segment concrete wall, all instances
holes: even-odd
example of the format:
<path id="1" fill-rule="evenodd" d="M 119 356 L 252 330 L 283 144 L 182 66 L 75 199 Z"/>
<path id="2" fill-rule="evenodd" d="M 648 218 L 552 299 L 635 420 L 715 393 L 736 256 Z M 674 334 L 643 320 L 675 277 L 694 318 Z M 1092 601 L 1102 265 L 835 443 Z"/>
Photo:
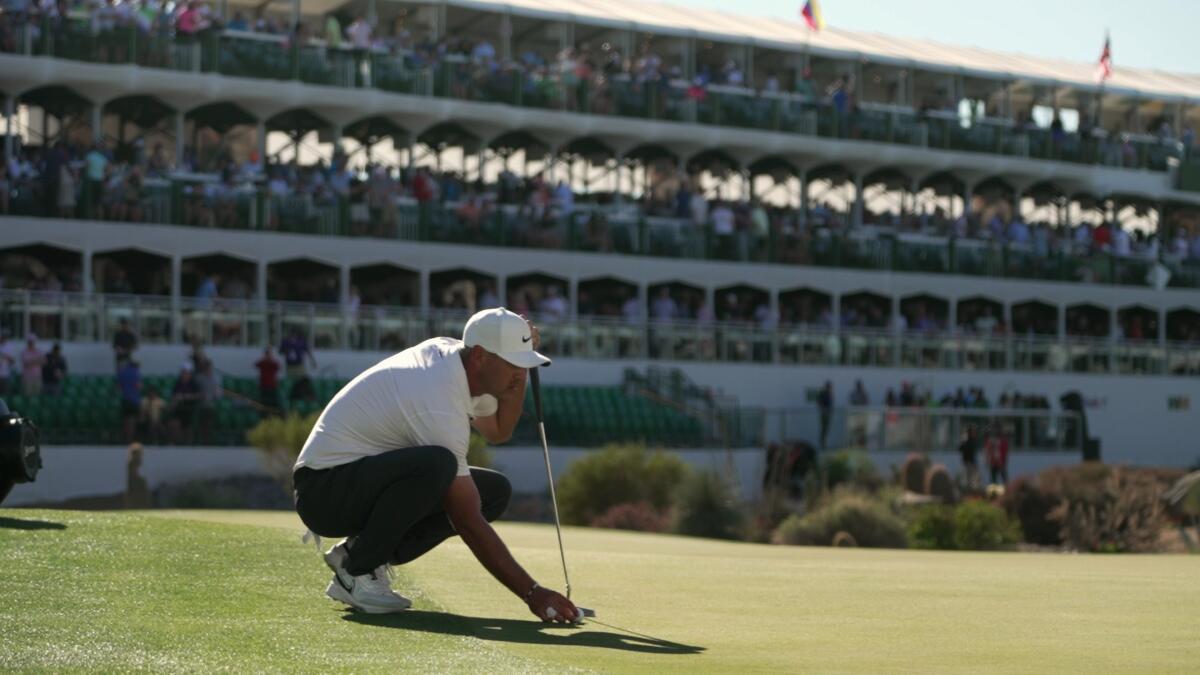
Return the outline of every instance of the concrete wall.
<path id="1" fill-rule="evenodd" d="M 43 448 L 44 467 L 36 482 L 16 486 L 3 505 L 15 506 L 124 492 L 126 485 L 126 450 L 121 447 L 58 446 Z M 210 448 L 146 447 L 142 471 L 151 489 L 166 483 L 243 474 L 265 475 L 256 450 L 245 448 Z M 755 447 L 726 452 L 719 450 L 682 450 L 676 452 L 690 465 L 698 469 L 708 469 L 735 476 L 742 499 L 751 500 L 759 497 L 765 462 L 764 452 Z M 540 447 L 526 446 L 493 450 L 494 467 L 508 476 L 517 492 L 542 494 L 547 488 L 543 454 Z M 1026 475 L 1054 465 L 1075 463 L 1079 459 L 1074 453 L 1016 454 L 1010 459 L 1010 478 Z M 556 477 L 561 477 L 568 467 L 587 453 L 585 449 L 551 447 L 552 466 Z M 890 468 L 904 461 L 902 453 L 872 453 L 871 458 L 885 476 L 890 475 Z M 958 457 L 951 453 L 933 453 L 931 460 L 945 464 L 956 474 L 961 467 Z"/>

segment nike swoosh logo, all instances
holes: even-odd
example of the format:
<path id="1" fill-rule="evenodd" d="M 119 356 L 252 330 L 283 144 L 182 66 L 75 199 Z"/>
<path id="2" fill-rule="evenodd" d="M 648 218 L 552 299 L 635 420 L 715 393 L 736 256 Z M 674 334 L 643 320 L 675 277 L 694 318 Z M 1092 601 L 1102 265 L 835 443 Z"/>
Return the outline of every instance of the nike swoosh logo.
<path id="1" fill-rule="evenodd" d="M 523 343 L 527 343 L 531 341 L 532 337 L 530 336 L 526 337 L 523 337 L 522 340 Z"/>

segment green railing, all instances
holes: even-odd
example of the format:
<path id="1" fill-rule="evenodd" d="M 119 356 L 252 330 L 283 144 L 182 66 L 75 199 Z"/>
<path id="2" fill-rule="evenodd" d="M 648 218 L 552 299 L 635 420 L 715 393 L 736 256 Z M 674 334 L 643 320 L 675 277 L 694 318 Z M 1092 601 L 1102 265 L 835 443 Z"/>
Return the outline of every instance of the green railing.
<path id="1" fill-rule="evenodd" d="M 552 356 L 616 360 L 643 359 L 865 367 L 1148 375 L 1200 376 L 1200 351 L 1195 343 L 999 335 L 989 336 L 948 332 L 940 334 L 849 328 L 837 330 L 795 324 L 766 329 L 751 323 L 632 321 L 608 317 L 548 318 L 538 316 L 543 352 Z M 218 299 L 212 301 L 154 296 L 7 291 L 0 291 L 0 327 L 17 340 L 34 331 L 41 339 L 109 343 L 121 320 L 127 320 L 144 344 L 187 344 L 198 339 L 202 344 L 251 347 L 275 344 L 293 330 L 302 330 L 318 349 L 394 351 L 434 336 L 460 334 L 466 313 L 395 306 L 361 306 L 353 315 L 338 305 Z"/>
<path id="2" fill-rule="evenodd" d="M 686 82 L 639 82 L 618 74 L 599 89 L 593 82 L 580 82 L 509 68 L 488 70 L 459 57 L 450 57 L 435 65 L 417 67 L 407 55 L 324 47 L 315 41 L 303 47 L 281 36 L 232 31 L 185 37 L 161 33 L 146 35 L 131 27 L 93 34 L 85 17 L 73 19 L 56 30 L 48 20 L 36 36 L 28 25 L 17 24 L 16 53 L 102 63 L 129 63 L 150 67 L 265 79 L 292 80 L 337 87 L 374 88 L 395 93 L 460 99 L 520 106 L 764 130 L 1087 164 L 1099 163 L 1162 172 L 1167 170 L 1170 159 L 1182 156 L 1180 144 L 1144 136 L 1116 138 L 1110 144 L 1070 134 L 1055 140 L 1046 129 L 1022 129 L 994 120 L 964 126 L 959 118 L 947 114 L 921 115 L 906 109 L 863 103 L 860 109 L 840 115 L 826 102 L 799 95 L 759 93 L 744 89 L 711 86 L 702 97 L 689 97 Z M 1133 149 L 1129 157 L 1123 150 L 1126 144 Z"/>

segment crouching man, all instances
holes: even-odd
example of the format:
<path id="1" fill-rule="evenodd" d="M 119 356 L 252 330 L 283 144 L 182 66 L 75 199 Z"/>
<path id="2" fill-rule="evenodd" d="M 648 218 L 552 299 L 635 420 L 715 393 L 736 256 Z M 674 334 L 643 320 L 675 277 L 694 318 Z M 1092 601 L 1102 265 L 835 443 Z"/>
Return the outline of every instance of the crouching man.
<path id="1" fill-rule="evenodd" d="M 327 596 L 367 613 L 389 613 L 409 608 L 411 602 L 391 589 L 389 566 L 407 564 L 457 533 L 487 570 L 543 620 L 574 621 L 579 610 L 563 595 L 539 585 L 516 561 L 490 524 L 504 512 L 511 494 L 510 482 L 500 473 L 467 465 L 467 452 L 471 426 L 494 444 L 509 439 L 522 413 L 528 369 L 548 364 L 550 360 L 536 351 L 539 341 L 535 326 L 505 308 L 477 312 L 466 324 L 462 339 L 433 338 L 379 362 L 346 385 L 324 409 L 300 453 L 293 472 L 297 513 L 309 529 L 322 536 L 347 538 L 323 555 L 334 575 L 326 590 Z"/>

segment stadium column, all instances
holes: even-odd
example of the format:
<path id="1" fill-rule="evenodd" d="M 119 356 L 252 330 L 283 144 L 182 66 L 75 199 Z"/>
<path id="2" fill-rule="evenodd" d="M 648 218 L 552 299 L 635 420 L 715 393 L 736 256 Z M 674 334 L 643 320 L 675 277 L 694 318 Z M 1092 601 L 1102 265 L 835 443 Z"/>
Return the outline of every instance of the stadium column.
<path id="1" fill-rule="evenodd" d="M 185 115 L 183 111 L 177 111 L 174 115 L 174 167 L 177 169 L 182 166 L 185 145 L 184 141 L 185 131 Z"/>
<path id="2" fill-rule="evenodd" d="M 973 186 L 970 180 L 964 180 L 963 194 L 962 198 L 963 200 L 961 216 L 965 219 L 969 219 L 972 210 Z"/>
<path id="3" fill-rule="evenodd" d="M 1165 306 L 1160 306 L 1158 310 L 1158 332 L 1157 339 L 1160 345 L 1165 347 L 1166 341 L 1166 331 L 1167 311 Z"/>
<path id="4" fill-rule="evenodd" d="M 98 102 L 93 102 L 91 109 L 91 116 L 92 138 L 93 142 L 99 142 L 103 139 L 102 118 L 102 103 Z"/>
<path id="5" fill-rule="evenodd" d="M 82 289 L 85 295 L 90 297 L 94 290 L 94 282 L 92 274 L 93 260 L 93 252 L 90 245 L 85 245 L 82 254 L 82 267 L 81 271 L 82 277 Z"/>
<path id="6" fill-rule="evenodd" d="M 5 97 L 5 111 L 4 109 L 5 121 L 4 156 L 5 166 L 8 166 L 13 156 L 13 141 L 14 135 L 13 131 L 15 116 L 15 95 L 10 95 Z"/>
<path id="7" fill-rule="evenodd" d="M 430 309 L 430 273 L 428 269 L 421 269 L 419 273 L 419 304 L 422 318 L 428 318 Z"/>
<path id="8" fill-rule="evenodd" d="M 863 209 L 864 205 L 863 192 L 863 171 L 858 171 L 855 175 L 855 188 L 856 190 L 855 201 L 853 205 L 853 226 L 860 229 L 863 225 Z"/>
<path id="9" fill-rule="evenodd" d="M 260 258 L 257 263 L 256 272 L 256 296 L 259 306 L 265 309 L 268 300 L 267 293 L 267 284 L 268 272 L 267 262 Z"/>
<path id="10" fill-rule="evenodd" d="M 181 276 L 182 259 L 179 254 L 173 254 L 171 258 L 171 283 L 170 287 L 171 297 L 171 337 L 172 343 L 177 344 L 181 342 L 182 332 L 181 303 Z"/>
<path id="11" fill-rule="evenodd" d="M 624 201 L 624 196 L 622 192 L 622 175 L 625 162 L 623 153 L 618 152 L 615 159 L 616 163 L 614 171 L 615 175 L 614 203 L 618 208 L 622 206 Z"/>
<path id="12" fill-rule="evenodd" d="M 568 279 L 568 294 L 567 301 L 569 309 L 569 316 L 572 322 L 578 319 L 578 314 L 577 310 L 578 302 L 578 291 L 579 281 L 577 276 L 573 275 Z"/>
<path id="13" fill-rule="evenodd" d="M 350 297 L 351 275 L 351 269 L 349 264 L 343 263 L 339 269 L 339 300 L 342 310 L 341 314 L 342 318 L 342 328 L 340 332 L 340 348 L 347 349 L 351 347 L 350 342 L 351 331 L 355 328 L 350 324 L 353 318 L 346 310 L 349 308 Z"/>
<path id="14" fill-rule="evenodd" d="M 267 133 L 265 120 L 260 119 L 256 121 L 256 140 L 259 159 L 259 169 L 264 171 L 267 164 Z"/>
<path id="15" fill-rule="evenodd" d="M 808 191 L 807 168 L 800 168 L 798 177 L 800 194 L 799 205 L 799 210 L 800 226 L 807 226 L 808 208 Z"/>
<path id="16" fill-rule="evenodd" d="M 501 17 L 499 28 L 500 45 L 499 54 L 501 62 L 507 62 L 511 60 L 512 56 L 512 30 L 511 9 L 507 9 Z"/>

